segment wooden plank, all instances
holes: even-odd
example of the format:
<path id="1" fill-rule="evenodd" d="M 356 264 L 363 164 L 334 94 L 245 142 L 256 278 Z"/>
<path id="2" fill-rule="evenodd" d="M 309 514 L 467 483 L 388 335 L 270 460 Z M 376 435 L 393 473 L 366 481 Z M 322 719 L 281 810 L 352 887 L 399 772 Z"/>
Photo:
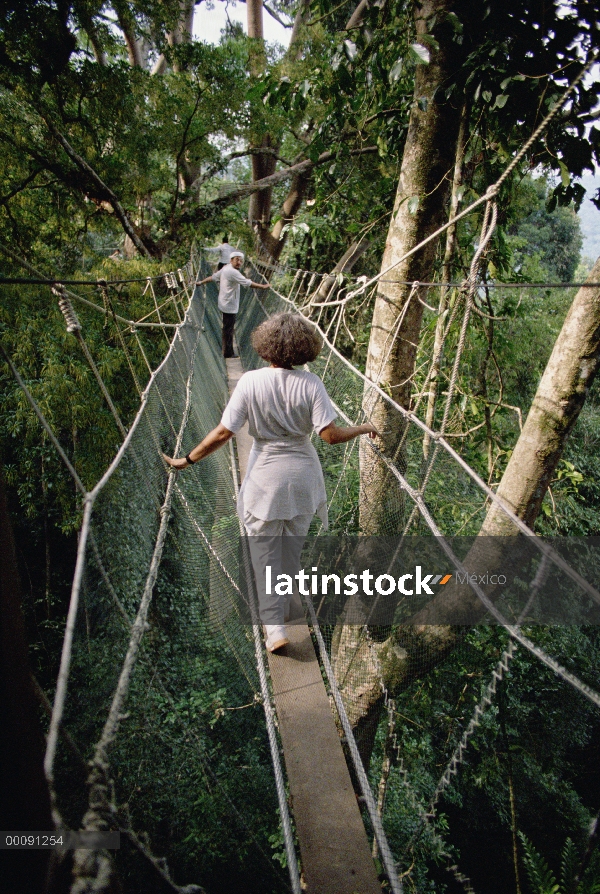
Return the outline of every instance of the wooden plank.
<path id="1" fill-rule="evenodd" d="M 369 844 L 356 799 L 308 627 L 305 623 L 287 626 L 290 645 L 268 657 L 275 703 L 290 789 L 294 817 L 301 853 L 303 872 L 309 894 L 382 894 L 371 855 Z"/>
<path id="2" fill-rule="evenodd" d="M 275 703 L 290 790 L 293 814 L 300 847 L 303 872 L 307 894 L 382 894 L 370 851 L 370 847 L 350 778 L 337 730 L 308 627 L 303 618 L 286 625 L 290 644 L 276 653 L 268 656 Z M 245 474 L 252 441 L 246 426 L 235 436 L 241 477 Z M 240 359 L 226 360 L 230 394 L 243 372 Z"/>

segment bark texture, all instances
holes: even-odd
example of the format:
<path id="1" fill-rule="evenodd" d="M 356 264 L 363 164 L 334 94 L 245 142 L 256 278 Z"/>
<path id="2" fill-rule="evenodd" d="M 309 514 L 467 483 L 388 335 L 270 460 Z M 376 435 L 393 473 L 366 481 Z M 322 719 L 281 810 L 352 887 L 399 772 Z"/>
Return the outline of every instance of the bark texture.
<path id="1" fill-rule="evenodd" d="M 250 72 L 253 77 L 259 77 L 264 70 L 266 59 L 264 44 L 262 0 L 247 0 L 247 29 L 251 44 L 249 62 Z M 272 189 L 268 188 L 250 195 L 249 210 L 249 223 L 257 234 L 258 250 L 259 254 L 265 254 L 263 249 L 270 233 Z M 275 174 L 276 160 L 275 155 L 261 154 L 252 156 L 252 181 L 256 182 Z M 273 149 L 276 153 L 278 148 L 273 142 L 270 134 L 256 132 L 251 143 L 252 147 L 267 149 Z"/>
<path id="2" fill-rule="evenodd" d="M 270 233 L 266 227 L 260 227 L 259 231 L 262 244 L 272 261 L 275 262 L 279 259 L 286 242 L 288 230 L 283 230 L 287 226 L 291 226 L 302 204 L 311 176 L 310 171 L 294 176 L 288 193 L 281 208 L 280 216 Z"/>

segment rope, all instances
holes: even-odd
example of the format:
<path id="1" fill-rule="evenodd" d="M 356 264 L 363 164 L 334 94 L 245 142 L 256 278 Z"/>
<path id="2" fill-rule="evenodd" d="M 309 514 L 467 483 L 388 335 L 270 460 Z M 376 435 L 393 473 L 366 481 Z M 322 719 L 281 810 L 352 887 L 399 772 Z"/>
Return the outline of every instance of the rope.
<path id="1" fill-rule="evenodd" d="M 521 633 L 520 629 L 508 623 L 496 607 L 481 589 L 478 584 L 472 581 L 465 568 L 456 556 L 432 518 L 425 504 L 421 493 L 412 487 L 390 460 L 386 458 L 370 439 L 366 439 L 369 446 L 376 452 L 400 483 L 402 487 L 412 500 L 417 504 L 422 517 L 456 570 L 466 577 L 470 587 L 485 608 L 510 635 L 551 669 L 562 679 L 570 684 L 586 698 L 600 708 L 600 694 L 583 682 Z M 572 577 L 577 577 L 576 573 L 572 572 Z"/>
<path id="2" fill-rule="evenodd" d="M 73 639 L 78 610 L 81 585 L 85 561 L 84 549 L 78 551 L 64 635 L 57 683 L 48 733 L 44 763 L 44 770 L 49 786 L 53 803 L 55 802 L 54 781 L 54 764 L 59 731 L 64 709 L 71 662 Z M 82 525 L 80 533 L 80 543 L 86 541 L 90 527 L 91 517 L 94 501 L 91 495 L 86 495 L 84 502 L 84 511 Z"/>
<path id="3" fill-rule="evenodd" d="M 74 627 L 82 578 L 86 541 L 91 544 L 97 561 L 100 565 L 100 572 L 107 585 L 110 581 L 108 573 L 102 563 L 90 526 L 90 521 L 95 498 L 100 492 L 118 465 L 126 449 L 131 449 L 131 437 L 146 404 L 150 387 L 155 382 L 157 374 L 170 356 L 186 384 L 186 401 L 177 439 L 176 451 L 180 450 L 185 425 L 190 413 L 191 395 L 191 384 L 196 357 L 201 336 L 201 331 L 197 326 L 196 331 L 196 338 L 188 353 L 187 343 L 181 337 L 181 331 L 178 332 L 189 363 L 189 375 L 184 379 L 177 354 L 174 350 L 177 338 L 171 344 L 167 356 L 157 371 L 152 374 L 151 382 L 142 395 L 142 405 L 130 432 L 123 430 L 124 442 L 112 464 L 93 490 L 87 494 L 80 481 L 80 488 L 84 497 L 84 516 L 74 582 L 70 602 L 55 701 L 50 728 L 46 758 L 48 778 L 52 780 L 57 738 L 65 701 L 68 679 Z M 88 828 L 102 819 L 103 811 L 107 816 L 114 807 L 106 757 L 106 752 L 117 734 L 122 715 L 121 710 L 127 695 L 130 678 L 137 659 L 153 589 L 161 560 L 168 518 L 171 512 L 172 498 L 176 494 L 186 506 L 185 498 L 176 484 L 176 476 L 171 475 L 168 482 L 165 497 L 161 511 L 161 520 L 143 595 L 134 624 L 131 628 L 131 637 L 126 660 L 123 666 L 118 686 L 113 698 L 113 703 L 101 738 L 96 747 L 94 762 L 94 771 L 91 778 L 93 807 L 87 818 Z M 322 661 L 328 677 L 330 687 L 356 769 L 363 791 L 375 833 L 377 844 L 381 852 L 392 889 L 396 892 L 402 891 L 401 880 L 395 876 L 395 866 L 389 845 L 385 839 L 379 810 L 371 792 L 349 723 L 338 686 L 335 680 L 323 638 L 313 606 L 309 604 L 309 610 Z M 260 633 L 260 628 L 254 604 L 253 625 L 253 637 L 264 708 L 273 763 L 278 796 L 282 813 L 282 822 L 293 890 L 299 893 L 300 885 L 289 811 L 286 822 L 282 805 L 287 805 L 285 786 L 279 753 L 275 724 L 269 690 Z M 519 628 L 507 624 L 506 620 L 494 611 L 494 607 L 476 585 L 471 584 L 472 589 L 491 613 L 495 615 L 511 636 L 511 641 L 504 657 L 514 647 L 514 642 L 519 642 L 540 660 L 592 702 L 600 707 L 600 696 L 577 677 L 561 665 L 523 635 Z M 453 562 L 456 568 L 464 573 L 464 568 L 452 554 L 449 546 L 443 539 L 425 504 L 422 492 L 411 487 L 391 461 L 379 452 L 379 456 L 388 466 L 399 482 L 403 490 L 409 494 L 419 512 L 433 533 L 440 537 L 446 553 Z M 436 801 L 450 783 L 462 759 L 464 749 L 468 746 L 469 740 L 479 722 L 481 713 L 489 703 L 479 702 L 478 708 L 482 705 L 479 716 L 477 712 L 466 730 L 446 772 L 447 780 L 437 795 Z M 73 333 L 84 346 L 85 342 L 81 333 L 81 326 L 70 302 L 66 290 L 58 288 L 59 305 L 65 318 L 67 330 Z M 477 254 L 473 261 L 469 281 L 473 294 L 475 289 L 476 265 L 491 235 L 493 228 L 494 209 L 489 206 L 484 223 L 484 231 Z M 439 432 L 435 433 L 422 424 L 409 412 L 398 409 L 409 424 L 413 421 L 421 430 L 429 432 L 436 442 L 436 449 L 442 448 L 459 461 L 460 459 L 449 447 Z M 2 353 L 6 358 L 18 382 L 45 428 L 51 436 L 51 431 L 35 402 L 31 397 L 3 348 Z M 554 552 L 541 543 L 538 547 L 544 557 L 543 562 L 554 561 Z M 343 314 L 343 305 L 329 325 L 339 331 Z M 327 363 L 337 356 L 343 359 L 337 350 L 326 340 L 331 349 Z M 493 677 L 484 696 L 493 694 L 497 680 Z M 106 307 L 104 311 L 106 317 L 113 310 L 107 293 Z M 564 567 L 574 580 L 583 581 L 563 562 Z M 388 714 L 390 719 L 392 710 L 391 700 L 386 690 L 384 694 L 384 701 L 387 693 Z M 368 381 L 345 361 L 346 367 L 352 370 L 353 375 Z M 158 438 L 149 419 L 152 436 L 159 450 Z M 108 589 L 114 599 L 119 603 L 118 596 L 111 584 Z M 127 350 L 119 328 L 117 326 L 122 347 L 127 357 Z M 64 455 L 70 471 L 76 475 L 75 470 L 69 464 L 68 458 Z M 594 597 L 600 597 L 591 586 L 587 585 Z M 522 522 L 522 527 L 529 536 L 534 536 Z M 345 456 L 345 467 L 351 454 L 350 449 Z M 55 438 L 52 443 L 60 451 L 59 443 Z M 394 733 L 394 746 L 398 752 L 397 740 Z M 183 270 L 179 274 L 181 280 L 187 271 Z M 471 469 L 470 473 L 473 480 L 478 480 Z M 505 509 L 500 499 L 496 498 L 496 502 Z M 160 399 L 164 407 L 163 397 L 158 388 Z M 125 608 L 121 605 L 122 613 L 126 619 Z M 482 490 L 487 493 L 490 489 L 483 486 Z M 191 515 L 191 508 L 187 505 L 187 511 Z M 369 387 L 377 388 L 370 381 Z M 367 441 L 374 450 L 373 442 Z M 457 867 L 450 867 L 449 871 L 453 871 Z M 467 328 L 463 319 L 463 329 Z M 493 691 L 488 688 L 494 684 Z M 398 406 L 391 400 L 392 406 Z M 438 785 L 442 785 L 444 776 Z M 224 572 L 226 567 L 221 562 Z M 236 655 L 240 664 L 242 660 Z M 375 820 L 372 814 L 374 808 Z"/>
<path id="4" fill-rule="evenodd" d="M 428 819 L 435 817 L 435 808 L 440 798 L 457 774 L 458 768 L 464 761 L 464 756 L 469 744 L 470 739 L 480 724 L 485 711 L 492 703 L 497 690 L 497 686 L 507 672 L 518 646 L 510 639 L 508 645 L 504 651 L 480 700 L 475 707 L 474 712 L 443 774 L 438 783 L 430 801 L 426 815 Z"/>
<path id="5" fill-rule="evenodd" d="M 100 739 L 95 748 L 94 756 L 90 764 L 91 769 L 89 779 L 90 791 L 89 808 L 84 818 L 83 827 L 87 830 L 96 830 L 103 827 L 107 816 L 115 813 L 113 787 L 109 775 L 108 750 L 116 736 L 119 725 L 124 716 L 121 711 L 127 696 L 131 677 L 143 635 L 147 626 L 147 616 L 160 564 L 170 516 L 175 476 L 169 476 L 165 497 L 161 511 L 161 520 L 153 554 L 141 602 L 131 632 L 128 648 L 106 722 Z M 77 879 L 81 878 L 82 892 L 86 886 L 85 878 L 94 873 L 102 891 L 103 879 L 110 872 L 109 858 L 100 852 L 92 855 L 85 851 L 76 850 L 74 856 L 74 891 L 78 884 Z M 176 447 L 178 453 L 189 414 L 191 392 L 190 388 L 194 369 L 194 352 L 187 384 L 186 401 Z"/>
<path id="6" fill-rule="evenodd" d="M 327 677 L 331 692 L 344 733 L 361 790 L 373 829 L 391 889 L 396 894 L 402 894 L 403 888 L 401 881 L 397 875 L 396 866 L 377 808 L 361 758 L 331 664 L 311 597 L 307 596 L 304 600 L 309 612 L 312 627 L 318 644 L 321 661 Z"/>
<path id="7" fill-rule="evenodd" d="M 113 318 L 113 322 L 124 354 L 134 382 L 134 384 L 139 396 L 142 394 L 142 389 L 133 365 L 130 354 L 128 350 L 121 330 L 115 318 L 113 305 L 108 290 L 108 285 L 106 280 L 98 280 L 98 286 L 107 307 L 111 310 Z"/>
<path id="8" fill-rule="evenodd" d="M 35 278 L 0 277 L 0 284 L 6 285 L 19 284 L 23 284 L 48 285 L 52 286 L 59 285 L 76 285 L 95 286 L 98 282 L 94 280 L 88 280 L 68 279 L 62 278 L 58 279 L 45 277 L 40 276 Z M 165 275 L 161 273 L 151 277 L 145 277 L 126 279 L 115 279 L 105 280 L 108 285 L 118 285 L 140 283 L 145 282 L 149 279 L 156 280 L 162 279 Z"/>
<path id="9" fill-rule="evenodd" d="M 359 295 L 376 282 L 407 259 L 415 254 L 430 242 L 436 239 L 451 226 L 469 214 L 482 204 L 491 201 L 498 193 L 501 186 L 517 165 L 534 142 L 544 131 L 550 122 L 565 104 L 576 87 L 590 70 L 596 61 L 598 54 L 595 50 L 590 53 L 591 58 L 554 106 L 547 114 L 515 156 L 501 175 L 486 191 L 482 196 L 461 212 L 457 214 L 390 265 L 386 267 L 376 275 L 349 294 L 349 298 Z"/>
<path id="10" fill-rule="evenodd" d="M 477 283 L 480 261 L 488 245 L 496 226 L 497 216 L 497 206 L 495 202 L 486 204 L 479 245 L 474 255 L 470 269 L 464 314 L 459 339 L 449 385 L 443 419 L 439 432 L 444 435 L 462 356 L 465 344 L 470 314 L 473 303 L 473 298 Z"/>
<path id="11" fill-rule="evenodd" d="M 171 509 L 175 477 L 169 475 L 165 497 L 161 511 L 161 520 L 150 567 L 143 594 L 135 621 L 132 627 L 131 637 L 119 680 L 104 729 L 95 751 L 94 762 L 98 762 L 104 759 L 109 746 L 115 737 L 121 717 L 121 710 L 127 695 L 129 683 L 143 634 L 145 629 L 148 611 L 162 555 Z M 190 387 L 193 370 L 192 364 L 187 391 L 185 408 L 176 444 L 176 453 L 179 452 L 190 409 Z"/>
<path id="12" fill-rule="evenodd" d="M 105 384 L 88 348 L 82 333 L 81 325 L 75 313 L 69 300 L 61 286 L 56 287 L 52 287 L 52 292 L 59 297 L 59 306 L 65 319 L 67 331 L 74 335 L 78 341 L 83 351 L 87 361 L 96 379 L 102 393 L 120 432 L 122 437 L 126 437 L 127 432 L 122 422 Z"/>
<path id="13" fill-rule="evenodd" d="M 375 392 L 410 423 L 416 426 L 442 447 L 447 454 L 460 466 L 487 498 L 498 507 L 520 532 L 529 538 L 533 546 L 546 556 L 600 605 L 600 593 L 570 566 L 555 550 L 536 535 L 512 509 L 469 465 L 456 451 L 441 434 L 428 426 L 411 411 L 404 408 L 348 361 L 335 346 L 325 338 L 321 332 L 321 336 L 328 351 L 336 355 L 339 361 L 369 388 Z M 289 305 L 297 312 L 295 305 L 291 305 L 284 296 L 274 291 L 280 300 Z M 391 465 L 391 461 L 378 451 L 383 461 Z M 349 418 L 338 408 L 340 416 L 350 422 Z M 371 440 L 367 438 L 367 442 L 372 449 L 377 449 Z"/>
<path id="14" fill-rule="evenodd" d="M 85 547 L 90 527 L 91 513 L 96 499 L 119 466 L 124 455 L 142 418 L 148 399 L 150 388 L 173 352 L 175 339 L 161 365 L 155 370 L 145 391 L 142 396 L 142 402 L 135 419 L 114 459 L 90 493 L 86 491 L 51 430 L 3 348 L 1 348 L 16 378 L 41 422 L 70 471 L 84 496 L 84 513 L 78 548 L 74 578 L 72 587 L 52 715 L 49 728 L 44 766 L 47 777 L 52 788 L 54 763 L 58 733 L 64 709 L 71 657 L 74 628 L 78 610 L 80 591 L 85 560 Z"/>
<path id="15" fill-rule="evenodd" d="M 60 289 L 63 285 L 63 281 L 59 279 L 50 279 L 45 277 L 34 267 L 31 264 L 7 247 L 0 243 L 0 250 L 21 266 L 31 271 L 46 284 Z M 62 288 L 62 292 L 70 298 L 104 315 L 108 315 L 106 308 L 100 306 L 67 289 Z M 169 328 L 176 328 L 178 324 L 164 323 L 160 324 L 140 322 L 136 323 L 117 314 L 115 314 L 116 319 L 130 327 L 139 326 L 143 328 L 158 328 L 162 326 Z M 163 273 L 158 277 L 154 277 L 150 279 L 163 278 Z M 139 281 L 146 282 L 148 278 Z M 97 286 L 97 280 L 92 283 Z"/>

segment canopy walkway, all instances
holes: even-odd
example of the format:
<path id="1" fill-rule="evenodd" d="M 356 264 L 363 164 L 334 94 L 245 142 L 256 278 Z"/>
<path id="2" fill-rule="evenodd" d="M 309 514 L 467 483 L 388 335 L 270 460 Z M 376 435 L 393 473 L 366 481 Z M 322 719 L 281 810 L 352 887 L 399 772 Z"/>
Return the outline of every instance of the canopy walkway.
<path id="1" fill-rule="evenodd" d="M 334 457 L 317 443 L 326 476 L 332 536 L 352 539 L 372 512 L 386 519 L 377 532 L 404 548 L 410 538 L 427 536 L 429 558 L 440 572 L 463 575 L 472 595 L 473 619 L 484 617 L 502 632 L 502 651 L 476 701 L 473 713 L 452 741 L 446 768 L 433 788 L 422 792 L 404 766 L 395 701 L 389 693 L 382 643 L 398 658 L 426 669 L 440 649 L 432 633 L 453 622 L 450 616 L 427 628 L 417 622 L 424 603 L 408 599 L 380 621 L 377 606 L 335 604 L 333 616 L 306 597 L 306 621 L 295 626 L 287 653 L 266 660 L 254 604 L 246 605 L 240 579 L 245 561 L 235 509 L 238 469 L 244 462 L 243 437 L 236 449 L 218 451 L 186 474 L 166 474 L 161 451 L 185 455 L 219 420 L 228 395 L 227 369 L 219 351 L 220 323 L 212 288 L 193 290 L 192 283 L 206 262 L 194 253 L 190 264 L 170 286 L 181 315 L 166 356 L 143 391 L 140 409 L 110 467 L 90 492 L 85 489 L 59 443 L 55 441 L 82 495 L 83 519 L 71 599 L 47 745 L 46 773 L 53 789 L 56 823 L 91 829 L 121 829 L 137 859 L 157 873 L 170 890 L 183 891 L 156 856 L 166 840 L 147 841 L 133 831 L 143 827 L 141 767 L 153 766 L 160 797 L 156 809 L 179 843 L 173 849 L 184 865 L 187 846 L 255 860 L 265 874 L 265 890 L 328 892 L 374 892 L 380 882 L 368 855 L 370 846 L 388 886 L 399 893 L 417 840 L 425 839 L 448 859 L 448 869 L 467 891 L 473 889 L 447 853 L 435 825 L 437 804 L 456 777 L 477 728 L 518 648 L 534 656 L 593 711 L 600 707 L 594 674 L 570 654 L 554 654 L 552 640 L 537 641 L 533 627 L 548 587 L 565 597 L 556 619 L 588 623 L 596 618 L 600 595 L 578 568 L 516 518 L 442 436 L 401 407 L 351 365 L 326 337 L 324 351 L 311 367 L 322 378 L 342 420 L 362 422 L 378 401 L 386 401 L 396 414 L 401 447 L 393 458 L 366 441 L 349 443 Z M 387 711 L 386 757 L 393 751 L 404 811 L 412 816 L 412 837 L 401 842 L 387 827 L 386 795 L 391 765 L 376 779 L 367 777 L 355 737 L 361 699 L 373 684 Z M 519 585 L 502 597 L 473 571 L 472 545 L 492 505 L 510 520 L 522 544 Z M 243 368 L 251 369 L 261 362 L 251 349 L 249 334 L 259 322 L 276 311 L 310 305 L 311 281 L 299 271 L 269 270 L 272 288 L 259 298 L 249 292 L 243 299 L 236 330 Z M 109 890 L 110 860 L 106 853 L 75 852 L 73 891 Z M 73 756 L 61 743 L 62 730 L 85 757 L 93 740 L 88 804 L 72 793 Z M 280 863 L 287 866 L 287 880 L 264 847 L 264 813 L 280 811 Z M 365 456 L 387 470 L 385 494 L 372 495 L 360 479 Z M 316 791 L 346 828 L 345 841 L 323 837 L 336 835 L 320 807 L 314 817 Z M 203 818 L 213 810 L 223 816 L 222 838 L 205 837 Z M 52 431 L 10 357 L 6 360 L 51 439 Z M 81 333 L 66 291 L 57 290 L 69 331 Z M 308 541 L 304 567 L 318 564 L 324 547 L 319 536 Z M 84 710 L 88 681 L 102 694 L 94 720 Z M 393 630 L 410 622 L 415 638 L 391 643 Z M 342 741 L 360 797 L 355 799 L 341 755 Z M 266 733 L 257 733 L 258 712 L 264 711 Z M 325 755 L 335 755 L 336 768 L 327 773 Z M 392 552 L 388 570 L 398 572 L 398 556 Z M 271 779 L 265 771 L 267 751 L 274 769 Z M 203 768 L 194 778 L 186 778 L 189 766 Z M 366 825 L 358 827 L 358 802 Z M 162 325 L 157 302 L 153 322 Z"/>

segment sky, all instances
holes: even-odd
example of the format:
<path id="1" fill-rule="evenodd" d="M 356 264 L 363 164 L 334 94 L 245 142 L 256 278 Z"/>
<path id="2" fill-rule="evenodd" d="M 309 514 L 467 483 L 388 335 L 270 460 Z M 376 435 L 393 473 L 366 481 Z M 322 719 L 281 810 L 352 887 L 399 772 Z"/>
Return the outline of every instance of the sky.
<path id="1" fill-rule="evenodd" d="M 203 3 L 196 7 L 194 19 L 194 38 L 209 43 L 219 43 L 220 33 L 225 26 L 228 16 L 231 21 L 241 22 L 246 32 L 246 3 L 237 2 L 220 2 L 220 0 L 213 0 L 211 9 L 207 9 L 207 4 Z M 287 29 L 282 26 L 265 10 L 263 17 L 263 26 L 265 40 L 270 43 L 277 43 L 287 47 L 292 29 Z"/>
<path id="2" fill-rule="evenodd" d="M 218 43 L 228 16 L 231 21 L 240 22 L 246 31 L 246 6 L 243 2 L 212 0 L 212 9 L 208 9 L 207 4 L 203 3 L 196 7 L 194 22 L 194 38 L 209 43 Z M 587 257 L 594 261 L 600 256 L 600 212 L 591 202 L 589 196 L 600 188 L 600 171 L 596 175 L 588 174 L 581 180 L 588 193 L 579 213 L 584 240 L 581 257 Z M 265 10 L 263 18 L 264 35 L 268 43 L 275 43 L 287 47 L 292 29 L 285 28 L 276 21 Z"/>

